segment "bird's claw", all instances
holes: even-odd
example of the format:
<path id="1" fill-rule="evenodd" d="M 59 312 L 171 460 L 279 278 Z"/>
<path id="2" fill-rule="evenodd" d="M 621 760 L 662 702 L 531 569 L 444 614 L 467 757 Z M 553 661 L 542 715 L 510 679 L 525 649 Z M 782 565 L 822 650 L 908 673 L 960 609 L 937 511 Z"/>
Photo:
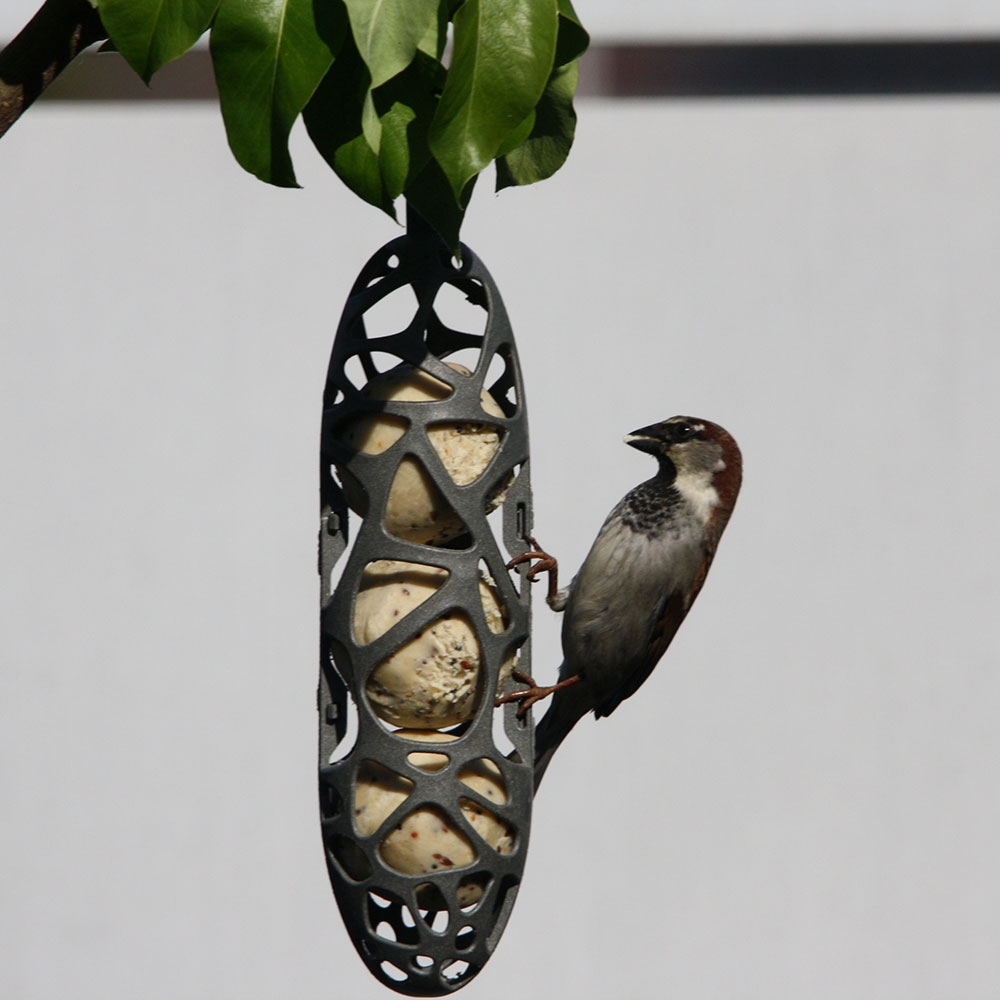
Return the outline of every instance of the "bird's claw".
<path id="1" fill-rule="evenodd" d="M 506 703 L 519 702 L 517 713 L 518 718 L 523 718 L 532 706 L 548 697 L 558 690 L 567 687 L 581 679 L 576 675 L 549 686 L 540 686 L 531 676 L 515 669 L 512 673 L 513 679 L 528 686 L 525 689 L 514 691 L 497 698 L 495 702 L 495 707 L 499 707 Z"/>
<path id="2" fill-rule="evenodd" d="M 543 549 L 533 536 L 529 536 L 527 540 L 532 547 L 512 559 L 505 565 L 509 571 L 526 562 L 535 562 L 529 568 L 526 575 L 529 582 L 533 583 L 541 573 L 548 573 L 548 591 L 546 600 L 551 605 L 558 600 L 558 561 Z"/>
<path id="3" fill-rule="evenodd" d="M 511 570 L 525 562 L 538 561 L 530 567 L 527 574 L 529 580 L 533 582 L 540 573 L 554 571 L 558 566 L 557 560 L 545 551 L 534 537 L 528 537 L 528 541 L 532 547 L 512 559 L 506 565 L 506 569 Z"/>

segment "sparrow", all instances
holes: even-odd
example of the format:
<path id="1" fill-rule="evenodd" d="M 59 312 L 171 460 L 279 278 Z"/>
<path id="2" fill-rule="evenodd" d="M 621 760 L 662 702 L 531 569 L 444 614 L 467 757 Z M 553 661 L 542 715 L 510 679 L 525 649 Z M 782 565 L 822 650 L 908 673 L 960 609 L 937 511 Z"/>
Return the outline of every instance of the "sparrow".
<path id="1" fill-rule="evenodd" d="M 676 416 L 629 433 L 624 442 L 657 459 L 657 474 L 631 490 L 608 515 L 580 570 L 567 588 L 558 589 L 557 562 L 531 538 L 533 548 L 512 560 L 511 567 L 530 560 L 529 580 L 548 572 L 549 586 L 547 601 L 554 611 L 564 611 L 561 637 L 564 658 L 556 685 L 541 687 L 523 673 L 517 679 L 530 685 L 500 700 L 520 702 L 519 713 L 551 694 L 552 704 L 536 728 L 535 785 L 536 789 L 553 755 L 575 724 L 591 710 L 598 719 L 609 715 L 643 684 L 669 645 L 701 589 L 736 500 L 742 481 L 742 457 L 734 438 L 719 425 L 695 417 Z"/>

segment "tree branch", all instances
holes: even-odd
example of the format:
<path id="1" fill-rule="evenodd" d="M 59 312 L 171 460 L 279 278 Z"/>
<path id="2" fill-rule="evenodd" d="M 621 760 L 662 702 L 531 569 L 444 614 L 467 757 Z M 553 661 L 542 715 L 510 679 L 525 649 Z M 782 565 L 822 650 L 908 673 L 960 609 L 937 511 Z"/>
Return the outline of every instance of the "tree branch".
<path id="1" fill-rule="evenodd" d="M 22 31 L 0 53 L 0 138 L 39 95 L 78 54 L 95 42 L 108 37 L 97 12 L 88 0 L 45 0 L 44 4 Z"/>

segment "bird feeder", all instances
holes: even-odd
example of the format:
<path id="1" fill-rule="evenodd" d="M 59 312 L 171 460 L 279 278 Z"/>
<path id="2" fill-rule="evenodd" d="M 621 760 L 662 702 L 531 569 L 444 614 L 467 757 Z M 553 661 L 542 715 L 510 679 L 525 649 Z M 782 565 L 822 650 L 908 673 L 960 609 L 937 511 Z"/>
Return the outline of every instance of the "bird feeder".
<path id="1" fill-rule="evenodd" d="M 494 708 L 497 694 L 509 688 L 512 668 L 530 673 L 530 590 L 523 572 L 513 580 L 505 565 L 526 549 L 532 519 L 525 395 L 514 338 L 497 286 L 475 254 L 465 246 L 456 260 L 435 233 L 411 212 L 407 234 L 383 246 L 364 267 L 351 290 L 336 333 L 324 394 L 321 453 L 319 756 L 319 793 L 323 842 L 331 884 L 352 942 L 369 969 L 382 983 L 406 995 L 436 997 L 462 988 L 483 968 L 499 941 L 521 882 L 529 840 L 532 794 L 533 733 L 530 717 L 519 718 L 515 704 Z M 390 325 L 375 319 L 392 303 Z M 465 309 L 459 322 L 451 317 L 456 301 Z"/>

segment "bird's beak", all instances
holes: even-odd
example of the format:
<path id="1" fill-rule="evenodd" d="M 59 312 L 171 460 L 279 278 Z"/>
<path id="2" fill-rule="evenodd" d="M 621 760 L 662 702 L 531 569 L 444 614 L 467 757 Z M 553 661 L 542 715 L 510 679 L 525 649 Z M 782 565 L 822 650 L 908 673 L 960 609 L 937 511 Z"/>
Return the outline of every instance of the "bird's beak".
<path id="1" fill-rule="evenodd" d="M 657 454 L 661 451 L 663 444 L 662 437 L 656 434 L 655 424 L 647 427 L 636 430 L 625 436 L 624 442 L 640 451 L 651 454 Z"/>

